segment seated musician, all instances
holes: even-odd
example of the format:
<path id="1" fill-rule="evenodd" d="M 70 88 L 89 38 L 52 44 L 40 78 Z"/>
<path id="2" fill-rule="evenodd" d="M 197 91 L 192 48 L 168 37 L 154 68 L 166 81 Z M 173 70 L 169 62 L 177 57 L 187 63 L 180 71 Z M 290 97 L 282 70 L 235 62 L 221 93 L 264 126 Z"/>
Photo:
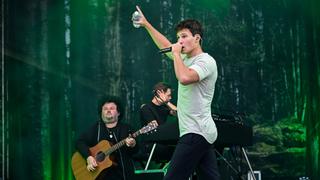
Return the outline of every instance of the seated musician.
<path id="1" fill-rule="evenodd" d="M 95 171 L 98 165 L 95 158 L 90 154 L 89 148 L 90 148 L 96 145 L 102 140 L 106 140 L 112 144 L 115 144 L 124 139 L 125 139 L 125 145 L 117 150 L 111 154 L 110 158 L 114 164 L 112 166 L 102 171 L 96 179 L 119 180 L 128 180 L 133 179 L 134 173 L 134 168 L 131 157 L 134 153 L 138 151 L 135 139 L 129 137 L 130 132 L 132 134 L 130 126 L 119 121 L 121 116 L 123 116 L 122 107 L 117 97 L 109 97 L 103 97 L 98 105 L 98 111 L 101 115 L 101 119 L 93 125 L 85 132 L 82 134 L 76 142 L 76 147 L 82 156 L 86 159 L 87 163 L 87 171 Z"/>
<path id="2" fill-rule="evenodd" d="M 153 97 L 151 101 L 151 102 L 142 105 L 140 111 L 140 118 L 142 125 L 145 125 L 151 122 L 156 122 L 159 126 L 163 124 L 167 121 L 167 117 L 170 115 L 176 116 L 177 108 L 177 107 L 170 102 L 171 98 L 171 93 L 172 89 L 170 85 L 161 81 L 154 86 L 153 91 Z M 174 151 L 174 147 L 170 147 L 162 144 L 157 143 L 153 156 L 153 159 L 158 160 L 170 160 L 173 152 Z M 148 155 L 151 151 L 153 144 L 154 143 L 144 143 L 143 142 L 144 146 L 141 146 L 142 151 Z"/>

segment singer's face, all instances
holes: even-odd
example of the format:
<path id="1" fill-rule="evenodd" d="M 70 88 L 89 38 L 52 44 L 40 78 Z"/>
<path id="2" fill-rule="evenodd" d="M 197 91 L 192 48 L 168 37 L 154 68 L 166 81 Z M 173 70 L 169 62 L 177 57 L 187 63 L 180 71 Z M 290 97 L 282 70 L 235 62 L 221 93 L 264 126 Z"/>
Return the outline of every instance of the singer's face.
<path id="1" fill-rule="evenodd" d="M 102 110 L 101 114 L 102 120 L 106 123 L 112 123 L 118 121 L 118 118 L 120 114 L 117 110 L 117 105 L 114 103 L 112 102 L 108 103 L 110 102 L 106 103 L 102 106 Z"/>
<path id="2" fill-rule="evenodd" d="M 189 29 L 181 29 L 183 30 L 178 31 L 177 35 L 178 43 L 180 43 L 181 44 L 183 48 L 181 53 L 186 54 L 190 54 L 193 50 L 199 46 L 199 42 L 196 37 L 197 36 L 193 36 Z"/>

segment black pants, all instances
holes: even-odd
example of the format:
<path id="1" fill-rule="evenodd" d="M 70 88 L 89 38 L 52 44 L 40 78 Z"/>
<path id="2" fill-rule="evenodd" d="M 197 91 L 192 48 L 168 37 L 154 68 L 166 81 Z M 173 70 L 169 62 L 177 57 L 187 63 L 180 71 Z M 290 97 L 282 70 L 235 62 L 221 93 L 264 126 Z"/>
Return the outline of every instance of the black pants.
<path id="1" fill-rule="evenodd" d="M 125 179 L 123 177 L 122 170 L 113 166 L 110 167 L 102 171 L 96 179 L 97 180 L 121 180 Z"/>
<path id="2" fill-rule="evenodd" d="M 218 171 L 216 156 L 212 145 L 207 142 L 204 137 L 200 135 L 191 133 L 185 135 L 180 138 L 177 145 L 172 158 L 166 175 L 163 180 L 187 180 L 196 169 L 198 179 L 203 180 L 220 180 L 220 175 Z"/>

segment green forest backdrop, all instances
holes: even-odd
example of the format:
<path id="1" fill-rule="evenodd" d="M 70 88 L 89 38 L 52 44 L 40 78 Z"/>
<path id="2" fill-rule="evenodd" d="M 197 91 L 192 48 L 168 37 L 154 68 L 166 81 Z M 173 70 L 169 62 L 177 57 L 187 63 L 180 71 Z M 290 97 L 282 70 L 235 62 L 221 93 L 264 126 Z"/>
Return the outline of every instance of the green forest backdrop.
<path id="1" fill-rule="evenodd" d="M 96 100 L 104 94 L 119 95 L 126 106 L 124 120 L 136 128 L 140 126 L 138 122 L 138 112 L 140 105 L 150 99 L 152 85 L 159 81 L 165 81 L 177 88 L 172 62 L 165 57 L 158 54 L 157 49 L 143 28 L 133 28 L 130 18 L 136 4 L 140 6 L 151 23 L 173 41 L 176 41 L 174 27 L 177 22 L 186 18 L 195 18 L 203 23 L 205 30 L 203 47 L 205 51 L 212 55 L 217 61 L 219 73 L 212 109 L 215 113 L 232 115 L 240 113 L 246 124 L 254 127 L 254 145 L 247 150 L 254 169 L 262 172 L 263 179 L 297 179 L 302 176 L 308 176 L 314 180 L 320 177 L 320 141 L 320 60 L 319 56 L 320 38 L 320 1 L 314 0 L 151 0 L 1 0 L 1 45 L 2 49 L 1 78 L 1 111 L 2 115 L 1 128 L 1 179 L 73 179 L 70 164 L 71 155 L 74 151 L 74 140 L 85 128 L 98 118 Z M 176 100 L 176 91 L 174 91 L 174 103 Z"/>

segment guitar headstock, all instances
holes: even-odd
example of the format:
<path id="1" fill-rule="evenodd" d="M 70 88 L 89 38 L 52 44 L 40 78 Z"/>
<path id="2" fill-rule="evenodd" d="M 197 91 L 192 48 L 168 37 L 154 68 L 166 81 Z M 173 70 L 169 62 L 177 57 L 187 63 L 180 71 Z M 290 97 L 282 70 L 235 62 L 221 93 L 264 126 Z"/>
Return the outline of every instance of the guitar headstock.
<path id="1" fill-rule="evenodd" d="M 158 124 L 157 123 L 152 121 L 153 122 L 147 123 L 149 124 L 143 127 L 139 130 L 140 134 L 145 134 L 154 130 L 158 127 Z"/>

